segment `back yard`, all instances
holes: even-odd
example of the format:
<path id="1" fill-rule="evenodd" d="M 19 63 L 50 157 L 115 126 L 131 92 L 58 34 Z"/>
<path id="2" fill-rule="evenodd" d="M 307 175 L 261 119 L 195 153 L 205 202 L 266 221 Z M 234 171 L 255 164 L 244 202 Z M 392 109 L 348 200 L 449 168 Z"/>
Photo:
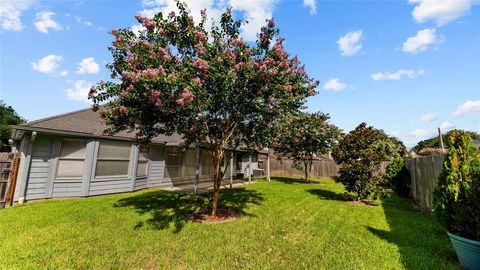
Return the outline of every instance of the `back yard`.
<path id="1" fill-rule="evenodd" d="M 67 268 L 136 269 L 178 268 L 215 269 L 243 268 L 252 269 L 310 268 L 333 269 L 457 269 L 455 254 L 444 231 L 433 218 L 413 209 L 407 201 L 393 195 L 379 207 L 354 205 L 344 200 L 342 186 L 330 180 L 321 179 L 307 185 L 292 178 L 273 178 L 271 182 L 262 181 L 246 188 L 229 190 L 222 193 L 221 204 L 236 208 L 244 214 L 235 221 L 216 224 L 203 224 L 187 222 L 187 214 L 208 202 L 210 195 L 195 196 L 150 189 L 138 192 L 81 199 L 43 201 L 0 211 L 0 269 L 63 269 Z"/>

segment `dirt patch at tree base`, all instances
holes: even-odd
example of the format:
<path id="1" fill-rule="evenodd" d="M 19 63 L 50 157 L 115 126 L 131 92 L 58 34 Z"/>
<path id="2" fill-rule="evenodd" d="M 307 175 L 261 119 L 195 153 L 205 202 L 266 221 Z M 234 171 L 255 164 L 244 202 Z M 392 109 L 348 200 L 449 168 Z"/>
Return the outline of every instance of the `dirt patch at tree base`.
<path id="1" fill-rule="evenodd" d="M 240 214 L 236 211 L 232 209 L 218 209 L 216 215 L 214 216 L 211 215 L 210 212 L 196 212 L 189 215 L 188 218 L 191 221 L 201 223 L 221 223 L 233 221 L 237 219 L 239 215 Z"/>

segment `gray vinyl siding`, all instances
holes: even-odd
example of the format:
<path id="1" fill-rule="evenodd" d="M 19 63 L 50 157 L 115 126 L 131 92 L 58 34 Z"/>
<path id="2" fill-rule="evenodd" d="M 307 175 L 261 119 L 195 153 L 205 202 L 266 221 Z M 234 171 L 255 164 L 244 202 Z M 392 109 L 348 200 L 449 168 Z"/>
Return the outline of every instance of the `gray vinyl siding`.
<path id="1" fill-rule="evenodd" d="M 106 179 L 98 180 L 99 179 L 91 181 L 90 185 L 89 194 L 90 196 L 95 195 L 108 194 L 115 193 L 119 193 L 132 191 L 132 180 L 130 179 Z"/>
<path id="2" fill-rule="evenodd" d="M 149 182 L 149 186 L 152 187 L 170 186 L 170 184 L 164 181 L 164 172 L 165 164 L 164 155 L 164 151 L 163 147 L 159 146 L 152 146 L 150 150 L 149 172 L 148 175 Z"/>
<path id="3" fill-rule="evenodd" d="M 26 194 L 26 200 L 69 197 L 84 197 L 97 195 L 127 192 L 153 187 L 172 187 L 195 183 L 195 176 L 190 175 L 172 179 L 168 178 L 165 159 L 165 145 L 151 145 L 150 150 L 146 176 L 136 178 L 136 173 L 139 148 L 132 145 L 130 152 L 130 161 L 127 176 L 95 177 L 99 147 L 100 142 L 107 139 L 85 139 L 86 145 L 83 173 L 81 177 L 68 179 L 62 178 L 56 180 L 56 173 L 60 152 L 62 140 L 71 137 L 45 134 L 38 134 L 34 142 L 29 147 L 28 153 L 31 153 L 31 159 L 30 166 L 24 170 L 27 177 L 26 186 L 22 187 Z M 212 175 L 200 175 L 200 182 L 212 181 Z M 240 167 L 244 170 L 248 162 L 248 158 L 243 157 Z M 252 168 L 257 168 L 257 158 L 252 156 Z M 186 169 L 186 158 L 184 158 L 182 167 L 183 175 Z M 224 178 L 229 180 L 230 176 L 229 169 Z M 228 157 L 225 164 L 229 163 Z"/>
<path id="4" fill-rule="evenodd" d="M 26 195 L 26 199 L 38 199 L 45 198 L 45 195 L 48 184 L 49 176 L 50 165 L 51 151 L 53 145 L 53 141 L 52 137 L 46 136 L 38 136 L 35 141 L 33 145 L 32 155 L 31 160 L 30 170 L 28 174 L 28 178 Z"/>
<path id="5" fill-rule="evenodd" d="M 76 180 L 74 181 L 70 180 L 62 181 L 56 180 L 54 181 L 52 197 L 78 197 L 82 196 L 82 183 L 81 178 L 80 180 Z"/>
<path id="6" fill-rule="evenodd" d="M 148 182 L 147 177 L 139 177 L 141 178 L 136 178 L 135 183 L 134 190 L 138 190 L 147 188 L 148 186 Z"/>

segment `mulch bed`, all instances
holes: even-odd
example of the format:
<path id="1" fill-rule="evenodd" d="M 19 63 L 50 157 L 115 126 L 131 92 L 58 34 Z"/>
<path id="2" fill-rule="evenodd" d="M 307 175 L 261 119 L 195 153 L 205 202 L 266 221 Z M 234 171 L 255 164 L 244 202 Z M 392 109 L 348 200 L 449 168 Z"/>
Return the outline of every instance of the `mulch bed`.
<path id="1" fill-rule="evenodd" d="M 188 218 L 191 221 L 201 223 L 220 223 L 232 221 L 236 219 L 239 215 L 240 214 L 236 211 L 232 209 L 218 209 L 217 212 L 216 216 L 212 216 L 209 211 L 195 212 L 189 215 Z"/>

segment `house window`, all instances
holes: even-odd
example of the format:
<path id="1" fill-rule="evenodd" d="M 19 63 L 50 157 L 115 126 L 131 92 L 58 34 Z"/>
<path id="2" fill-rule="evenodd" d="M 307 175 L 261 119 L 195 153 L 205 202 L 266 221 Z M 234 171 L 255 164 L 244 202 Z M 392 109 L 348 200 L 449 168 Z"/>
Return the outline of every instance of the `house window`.
<path id="1" fill-rule="evenodd" d="M 140 150 L 137 165 L 137 169 L 136 176 L 139 177 L 143 177 L 147 176 L 148 172 L 148 158 L 149 148 L 145 147 L 142 147 Z"/>
<path id="2" fill-rule="evenodd" d="M 166 167 L 165 170 L 165 178 L 170 179 L 178 178 L 181 177 L 181 174 L 183 162 L 183 152 L 175 148 L 166 148 L 165 153 L 166 153 L 165 158 Z"/>
<path id="3" fill-rule="evenodd" d="M 204 175 L 213 175 L 213 163 L 210 151 L 206 149 L 202 149 L 201 152 L 201 174 Z"/>
<path id="4" fill-rule="evenodd" d="M 61 141 L 60 155 L 59 153 L 56 175 L 56 179 L 78 179 L 82 177 L 83 173 L 84 163 L 85 157 L 86 141 L 82 140 L 65 139 Z"/>
<path id="5" fill-rule="evenodd" d="M 96 177 L 119 177 L 121 176 L 128 177 L 130 157 L 131 148 L 131 144 L 129 143 L 114 141 L 101 141 L 98 152 L 96 169 L 95 174 Z"/>
<path id="6" fill-rule="evenodd" d="M 185 151 L 185 161 L 184 176 L 187 177 L 194 177 L 195 175 L 196 168 L 195 159 L 195 149 L 189 149 Z"/>

